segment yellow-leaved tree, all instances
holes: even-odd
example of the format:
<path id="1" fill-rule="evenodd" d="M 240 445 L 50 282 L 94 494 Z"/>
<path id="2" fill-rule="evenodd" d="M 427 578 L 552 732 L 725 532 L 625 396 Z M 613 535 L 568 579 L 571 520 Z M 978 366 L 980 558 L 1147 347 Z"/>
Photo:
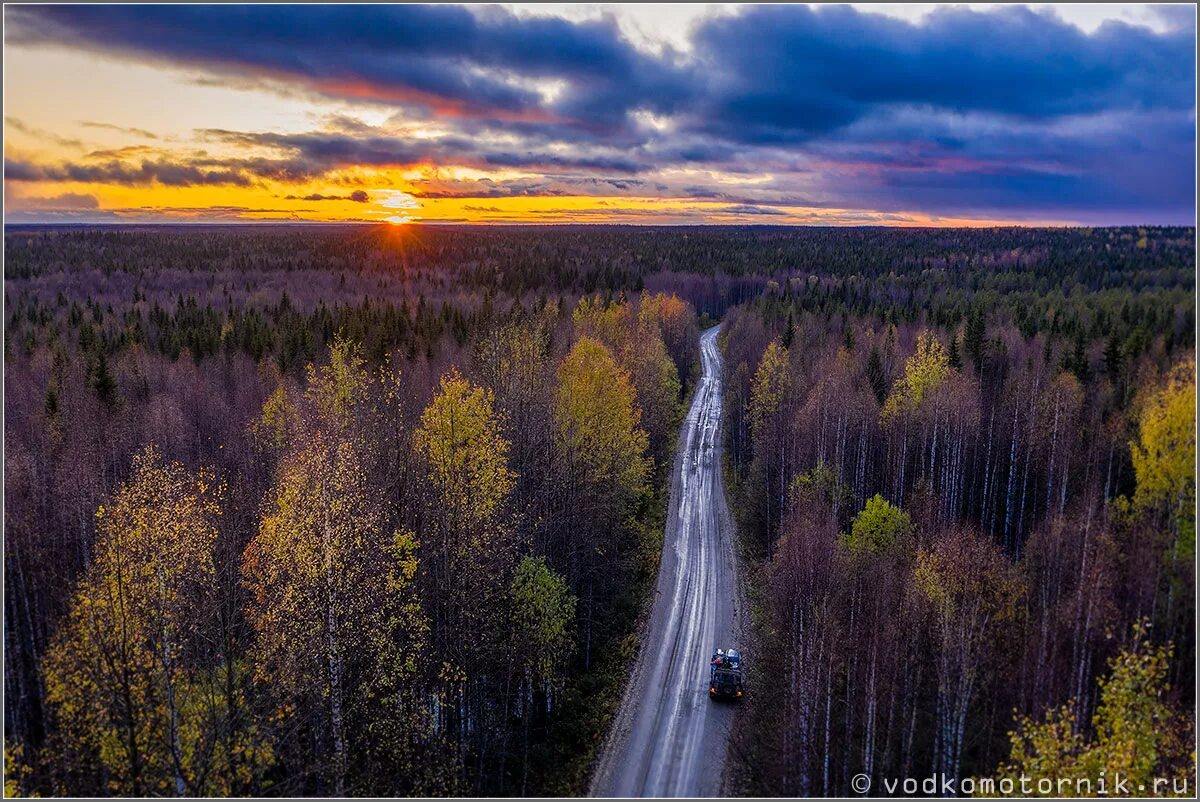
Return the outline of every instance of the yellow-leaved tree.
<path id="1" fill-rule="evenodd" d="M 429 499 L 430 530 L 425 539 L 426 566 L 434 583 L 448 591 L 444 602 L 434 612 L 434 629 L 447 635 L 445 643 L 452 644 L 460 657 L 496 640 L 496 617 L 502 610 L 502 602 L 516 555 L 515 537 L 504 510 L 516 479 L 507 462 L 509 446 L 501 431 L 491 391 L 471 383 L 454 368 L 442 377 L 438 392 L 424 411 L 414 439 L 416 449 L 426 464 L 435 495 Z M 460 668 L 471 660 L 455 661 Z"/>
<path id="2" fill-rule="evenodd" d="M 606 607 L 605 602 L 616 594 L 624 580 L 618 572 L 627 565 L 626 555 L 639 547 L 645 534 L 632 517 L 649 493 L 646 484 L 649 469 L 647 433 L 641 428 L 641 414 L 632 380 L 603 343 L 586 336 L 578 339 L 560 364 L 553 399 L 555 454 L 559 466 L 555 489 L 562 528 L 569 534 L 565 567 L 571 586 L 580 589 L 582 612 L 582 648 L 585 667 L 590 665 L 595 611 Z"/>
<path id="3" fill-rule="evenodd" d="M 576 335 L 590 337 L 600 341 L 612 348 L 617 348 L 623 340 L 633 320 L 632 311 L 624 299 L 614 303 L 607 303 L 598 296 L 586 296 L 580 300 L 572 315 Z"/>
<path id="4" fill-rule="evenodd" d="M 388 531 L 378 499 L 369 494 L 361 444 L 354 434 L 359 409 L 373 381 L 364 369 L 356 346 L 339 338 L 331 347 L 329 365 L 309 368 L 306 397 L 314 411 L 296 426 L 295 439 L 281 461 L 257 534 L 245 550 L 242 571 L 250 597 L 245 613 L 255 635 L 250 652 L 257 680 L 270 692 L 281 715 L 294 714 L 298 721 L 313 722 L 328 750 L 317 754 L 312 768 L 335 796 L 369 789 L 348 786 L 349 754 L 367 755 L 390 766 L 403 762 L 403 750 L 416 731 L 398 739 L 386 721 L 401 729 L 412 724 L 412 702 L 403 692 L 415 669 L 416 653 L 424 639 L 425 627 L 414 589 L 417 541 L 409 531 Z M 354 710 L 375 738 L 346 728 L 347 712 Z M 351 683 L 350 677 L 368 677 L 367 681 Z"/>
<path id="5" fill-rule="evenodd" d="M 751 481 L 755 489 L 749 496 L 757 501 L 752 510 L 758 517 L 766 540 L 763 545 L 768 552 L 782 521 L 786 503 L 787 490 L 793 471 L 789 463 L 789 442 L 790 426 L 785 413 L 793 385 L 787 349 L 777 339 L 768 345 L 761 356 L 752 381 L 749 411 L 752 456 Z"/>
<path id="6" fill-rule="evenodd" d="M 1079 730 L 1077 710 L 1080 699 L 1047 711 L 1040 720 L 1022 715 L 1009 735 L 1011 747 L 1009 759 L 999 767 L 998 777 L 1018 781 L 1023 775 L 1035 795 L 1043 797 L 1144 796 L 1189 796 L 1195 785 L 1194 758 L 1190 745 L 1192 728 L 1186 716 L 1172 709 L 1166 702 L 1168 670 L 1172 652 L 1171 645 L 1155 646 L 1148 641 L 1146 621 L 1135 623 L 1132 643 L 1109 661 L 1109 676 L 1099 679 L 1099 702 L 1088 730 L 1095 733 L 1091 738 Z M 1124 791 L 1115 784 L 1119 778 L 1125 782 Z"/>
<path id="7" fill-rule="evenodd" d="M 507 463 L 508 444 L 501 434 L 492 391 L 472 384 L 453 369 L 442 377 L 438 394 L 424 411 L 415 438 L 417 449 L 428 462 L 431 478 L 439 493 L 440 498 L 457 525 L 473 527 L 495 520 L 513 487 L 515 478 Z"/>
<path id="8" fill-rule="evenodd" d="M 268 510 L 244 556 L 243 572 L 251 597 L 246 613 L 255 635 L 252 650 L 257 678 L 290 705 L 316 704 L 326 720 L 333 754 L 327 771 L 332 791 L 340 796 L 346 793 L 346 735 L 344 729 L 347 661 L 357 654 L 364 625 L 376 610 L 370 556 L 379 554 L 384 538 L 378 518 L 364 494 L 364 474 L 351 444 L 333 440 L 328 434 L 312 432 L 308 444 L 285 457 L 278 472 Z"/>
<path id="9" fill-rule="evenodd" d="M 634 335 L 628 338 L 620 353 L 620 361 L 625 367 L 636 390 L 638 405 L 642 413 L 641 423 L 647 434 L 651 453 L 659 466 L 670 465 L 672 436 L 677 429 L 681 411 L 681 386 L 676 366 L 669 355 L 655 325 L 638 322 Z"/>
<path id="10" fill-rule="evenodd" d="M 218 532 L 222 488 L 208 471 L 192 473 L 178 463 L 165 463 L 154 446 L 148 446 L 135 457 L 130 478 L 97 513 L 97 538 L 92 562 L 74 594 L 69 612 L 43 659 L 46 696 L 56 726 L 51 764 L 69 774 L 106 778 L 108 790 L 115 795 L 219 795 L 245 792 L 246 784 L 271 760 L 271 752 L 253 728 L 229 725 L 243 703 L 238 665 L 219 649 L 217 584 L 213 555 Z"/>
<path id="11" fill-rule="evenodd" d="M 654 294 L 644 291 L 639 301 L 639 322 L 653 322 L 658 328 L 667 350 L 675 364 L 681 384 L 689 385 L 699 360 L 697 347 L 698 331 L 695 311 L 689 304 L 673 294 L 659 293 Z"/>
<path id="12" fill-rule="evenodd" d="M 912 530 L 912 521 L 910 515 L 902 509 L 892 505 L 877 493 L 866 502 L 864 509 L 857 514 L 852 523 L 851 531 L 845 538 L 846 545 L 854 554 L 877 553 L 889 550 L 898 541 L 909 535 Z"/>
<path id="13" fill-rule="evenodd" d="M 579 303 L 573 315 L 575 335 L 596 340 L 605 346 L 628 375 L 636 394 L 636 403 L 641 415 L 639 424 L 647 434 L 651 453 L 659 467 L 670 463 L 672 437 L 679 424 L 681 388 L 679 368 L 669 352 L 664 335 L 667 325 L 678 327 L 675 317 L 689 308 L 673 296 L 652 296 L 643 292 L 636 315 L 629 302 L 623 301 L 606 304 L 597 297 L 584 297 Z"/>
<path id="14" fill-rule="evenodd" d="M 926 396 L 933 392 L 949 377 L 951 369 L 948 355 L 940 340 L 930 331 L 922 331 L 918 335 L 914 352 L 906 361 L 904 374 L 894 385 L 881 411 L 881 418 L 885 424 L 917 410 Z"/>
<path id="15" fill-rule="evenodd" d="M 1014 638 L 1024 592 L 1024 579 L 989 537 L 963 528 L 945 531 L 929 548 L 918 548 L 914 569 L 914 589 L 926 601 L 933 625 L 931 636 L 937 653 L 936 737 L 933 752 L 933 770 L 957 779 L 960 773 L 966 735 L 975 724 L 971 716 L 977 699 L 988 678 L 1011 652 L 1010 638 Z"/>
<path id="16" fill-rule="evenodd" d="M 642 490 L 648 467 L 645 455 L 649 440 L 641 425 L 641 413 L 629 374 L 619 366 L 606 346 L 591 337 L 580 337 L 560 365 L 554 401 L 556 434 L 562 447 L 585 464 L 591 481 L 615 484 L 626 498 L 632 498 Z"/>
<path id="17" fill-rule="evenodd" d="M 576 599 L 571 593 L 564 578 L 550 568 L 542 557 L 525 556 L 516 568 L 511 586 L 514 657 L 521 665 L 520 713 L 523 725 L 522 780 L 521 790 L 524 794 L 528 773 L 528 751 L 530 726 L 535 719 L 545 719 L 555 707 L 562 684 L 562 675 L 573 654 Z"/>
<path id="18" fill-rule="evenodd" d="M 1135 505 L 1152 513 L 1167 511 L 1175 537 L 1171 546 L 1173 558 L 1191 563 L 1195 553 L 1195 510 L 1196 408 L 1195 361 L 1192 356 L 1174 365 L 1161 384 L 1151 390 L 1140 409 L 1137 439 L 1129 445 L 1137 482 L 1134 500 Z"/>
<path id="19" fill-rule="evenodd" d="M 788 369 L 787 350 L 777 341 L 772 341 L 763 352 L 755 372 L 752 384 L 750 407 L 751 434 L 755 445 L 764 445 L 772 435 L 772 424 L 781 409 L 791 387 L 791 376 Z"/>
<path id="20" fill-rule="evenodd" d="M 484 712 L 478 701 L 495 678 L 488 673 L 507 666 L 504 657 L 509 584 L 518 552 L 515 528 L 507 508 L 516 475 L 508 467 L 509 444 L 501 433 L 501 420 L 495 409 L 492 391 L 473 384 L 453 368 L 442 377 L 438 391 L 423 413 L 414 437 L 415 450 L 426 466 L 430 491 L 424 500 L 422 560 L 430 583 L 441 590 L 430 601 L 432 641 L 438 645 L 442 666 L 438 676 L 440 728 L 454 744 L 454 753 L 461 755 L 485 725 L 471 726 Z"/>

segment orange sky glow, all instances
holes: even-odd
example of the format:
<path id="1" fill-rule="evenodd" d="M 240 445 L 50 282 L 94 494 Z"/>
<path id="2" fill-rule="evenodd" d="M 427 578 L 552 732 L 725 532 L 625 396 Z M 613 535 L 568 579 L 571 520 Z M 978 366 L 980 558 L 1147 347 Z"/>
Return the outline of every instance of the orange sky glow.
<path id="1" fill-rule="evenodd" d="M 905 9 L 750 11 L 695 6 L 608 10 L 595 17 L 579 9 L 424 10 L 420 27 L 404 11 L 339 12 L 337 21 L 372 49 L 371 28 L 385 23 L 430 39 L 412 46 L 445 61 L 412 60 L 389 45 L 360 55 L 289 8 L 221 10 L 56 9 L 5 8 L 5 222 L 241 222 L 284 221 L 472 223 L 773 224 L 930 226 L 1042 225 L 1142 222 L 1195 215 L 1183 199 L 1195 187 L 1164 166 L 1162 179 L 1143 179 L 1128 193 L 1122 183 L 1178 160 L 1151 139 L 1157 130 L 1194 135 L 1194 107 L 1172 98 L 1145 120 L 1106 95 L 1083 112 L 1062 113 L 1060 98 L 1015 98 L 1016 113 L 990 107 L 964 108 L 956 100 L 909 98 L 906 87 L 887 85 L 897 100 L 862 102 L 857 85 L 819 90 L 793 110 L 788 88 L 733 85 L 724 70 L 698 70 L 702 60 L 728 56 L 735 43 L 706 55 L 695 50 L 718 36 L 715 16 L 785 15 L 757 27 L 786 27 L 794 16 L 803 35 L 825 27 L 845 40 L 884 23 L 917 43 L 932 13 L 946 26 L 1002 19 L 1010 26 L 1052 27 L 1084 48 L 1112 22 L 1165 38 L 1179 29 L 1129 6 L 1062 19 L 1058 12 L 986 8 L 946 12 L 916 6 Z M 200 28 L 224 26 L 229 13 L 245 17 L 248 44 L 265 19 L 279 24 L 269 44 L 282 52 L 298 46 L 298 58 L 270 61 L 258 47 L 215 47 Z M 1076 144 L 1143 133 L 1148 137 L 1137 162 L 1117 173 L 1105 151 Z M 439 19 L 448 30 L 469 29 L 488 45 L 460 53 L 453 34 L 439 39 Z M 566 29 L 578 37 L 577 52 L 560 43 L 541 51 Z M 797 51 L 784 41 L 776 59 L 793 60 Z M 741 128 L 726 125 L 730 113 L 746 116 Z M 378 12 L 380 22 L 352 18 Z"/>

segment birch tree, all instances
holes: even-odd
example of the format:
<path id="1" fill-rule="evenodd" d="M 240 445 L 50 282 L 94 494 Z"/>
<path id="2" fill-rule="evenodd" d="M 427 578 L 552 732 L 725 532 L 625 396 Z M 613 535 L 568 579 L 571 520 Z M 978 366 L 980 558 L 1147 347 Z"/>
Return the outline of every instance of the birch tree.
<path id="1" fill-rule="evenodd" d="M 218 795 L 243 791 L 272 755 L 254 727 L 235 732 L 230 723 L 243 701 L 240 690 L 225 692 L 227 675 L 241 671 L 233 656 L 215 650 L 217 594 L 213 555 L 220 519 L 221 485 L 210 472 L 192 473 L 177 463 L 165 463 L 152 445 L 137 454 L 130 478 L 97 512 L 97 538 L 93 561 L 75 592 L 69 614 L 42 662 L 48 703 L 59 726 L 52 748 L 61 769 L 76 776 L 63 790 L 75 789 L 80 775 L 95 777 L 94 792 L 130 795 Z"/>

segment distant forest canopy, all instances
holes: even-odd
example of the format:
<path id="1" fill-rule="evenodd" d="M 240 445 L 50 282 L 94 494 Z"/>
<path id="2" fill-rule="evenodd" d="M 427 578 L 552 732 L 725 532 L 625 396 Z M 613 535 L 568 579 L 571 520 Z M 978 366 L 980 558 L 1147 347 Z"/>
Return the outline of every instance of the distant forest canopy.
<path id="1" fill-rule="evenodd" d="M 765 758 L 747 786 L 765 793 L 840 790 L 865 754 L 882 771 L 933 753 L 940 766 L 987 773 L 1019 757 L 1004 737 L 1014 707 L 1034 718 L 1077 697 L 1081 737 L 1092 737 L 1108 660 L 1135 654 L 1132 679 L 1170 683 L 1170 715 L 1190 701 L 1193 523 L 1139 481 L 1139 427 L 1175 432 L 1182 370 L 1194 353 L 1194 228 L 940 230 L 763 228 L 266 226 L 83 228 L 6 227 L 5 756 L 13 792 L 246 794 L 579 793 L 625 675 L 635 619 L 658 563 L 668 468 L 682 406 L 697 377 L 698 327 L 724 316 L 730 465 L 766 616 L 818 613 L 822 627 L 788 631 L 764 667 L 783 677 L 800 649 L 828 649 L 793 686 L 750 696 L 765 741 L 741 747 Z M 1011 623 L 992 647 L 973 640 L 969 664 L 937 664 L 955 636 L 935 578 L 980 554 L 989 572 L 952 592 Z M 881 617 L 905 623 L 832 649 L 832 627 L 860 628 Z M 825 688 L 844 717 L 822 727 L 811 695 Z M 968 696 L 945 695 L 950 681 L 979 675 Z M 345 499 L 329 521 L 311 499 Z M 1157 482 L 1175 492 L 1177 465 Z M 916 665 L 911 686 L 891 682 Z M 157 570 L 168 586 L 138 579 Z"/>
<path id="2" fill-rule="evenodd" d="M 59 292 L 71 300 L 128 301 L 137 292 L 162 303 L 180 294 L 194 297 L 199 307 L 276 303 L 285 289 L 293 306 L 310 311 L 321 303 L 357 303 L 368 297 L 395 303 L 421 295 L 438 300 L 464 292 L 479 303 L 487 292 L 521 298 L 545 293 L 585 294 L 669 290 L 678 293 L 703 313 L 718 319 L 728 307 L 753 299 L 770 282 L 802 281 L 837 303 L 863 313 L 887 313 L 906 320 L 965 313 L 967 305 L 978 304 L 1012 316 L 1035 300 L 1056 307 L 1088 300 L 1079 296 L 1136 291 L 1142 304 L 1183 314 L 1195 285 L 1195 229 L 1178 227 L 941 229 L 746 227 L 530 226 L 262 226 L 150 226 L 122 228 L 6 226 L 6 280 L 27 279 L 25 289 L 44 303 L 54 303 Z M 1097 323 L 1082 307 L 1076 315 L 1085 326 Z M 1190 333 L 1190 320 L 1179 319 L 1176 326 Z M 1042 320 L 1025 323 L 1040 329 Z"/>

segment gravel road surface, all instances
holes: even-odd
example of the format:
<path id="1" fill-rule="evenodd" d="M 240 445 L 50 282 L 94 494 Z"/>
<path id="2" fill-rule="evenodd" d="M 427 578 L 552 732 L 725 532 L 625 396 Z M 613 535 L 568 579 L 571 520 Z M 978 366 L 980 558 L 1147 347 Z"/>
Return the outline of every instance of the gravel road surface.
<path id="1" fill-rule="evenodd" d="M 636 666 L 598 764 L 591 789 L 593 796 L 714 796 L 720 793 L 734 706 L 708 699 L 709 658 L 716 647 L 740 647 L 733 639 L 739 630 L 740 606 L 731 520 L 725 496 L 721 464 L 722 359 L 716 340 L 719 327 L 710 328 L 701 337 L 702 377 L 681 432 L 672 478 L 671 497 L 655 602 Z"/>

